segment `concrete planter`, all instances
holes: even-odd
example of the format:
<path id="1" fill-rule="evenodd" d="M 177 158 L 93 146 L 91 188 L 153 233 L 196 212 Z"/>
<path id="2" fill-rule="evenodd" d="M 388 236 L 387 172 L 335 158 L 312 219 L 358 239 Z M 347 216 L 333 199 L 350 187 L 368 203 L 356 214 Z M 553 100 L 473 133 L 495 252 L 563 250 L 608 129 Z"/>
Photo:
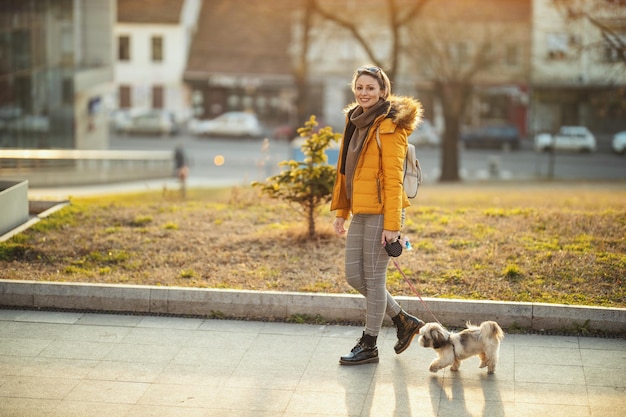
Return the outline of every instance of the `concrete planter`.
<path id="1" fill-rule="evenodd" d="M 29 217 L 28 186 L 28 181 L 0 181 L 0 236 L 28 221 Z"/>

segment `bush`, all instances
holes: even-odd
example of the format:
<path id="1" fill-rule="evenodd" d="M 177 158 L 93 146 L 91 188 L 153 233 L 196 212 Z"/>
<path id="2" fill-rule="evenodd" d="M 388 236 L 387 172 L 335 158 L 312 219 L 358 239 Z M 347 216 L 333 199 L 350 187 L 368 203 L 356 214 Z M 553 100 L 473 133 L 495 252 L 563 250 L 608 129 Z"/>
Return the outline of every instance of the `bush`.
<path id="1" fill-rule="evenodd" d="M 302 147 L 305 158 L 304 162 L 292 160 L 282 162 L 278 165 L 287 168 L 279 174 L 268 178 L 265 183 L 253 182 L 252 186 L 260 188 L 261 192 L 272 198 L 285 200 L 290 203 L 296 203 L 301 213 L 306 219 L 308 226 L 308 238 L 316 237 L 315 221 L 322 206 L 330 201 L 332 197 L 332 190 L 336 175 L 336 169 L 327 164 L 328 159 L 325 151 L 334 141 L 338 141 L 341 135 L 333 132 L 331 127 L 326 127 L 314 132 L 317 124 L 315 116 L 311 116 L 304 127 L 298 129 L 299 135 L 306 139 Z"/>

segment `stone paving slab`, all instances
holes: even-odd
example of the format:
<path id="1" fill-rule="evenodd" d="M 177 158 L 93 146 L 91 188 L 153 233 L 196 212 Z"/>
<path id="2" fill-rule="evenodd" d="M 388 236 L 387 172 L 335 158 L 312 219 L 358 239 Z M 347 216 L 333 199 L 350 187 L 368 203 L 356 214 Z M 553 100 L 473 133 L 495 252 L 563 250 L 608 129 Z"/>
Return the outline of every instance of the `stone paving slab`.
<path id="1" fill-rule="evenodd" d="M 379 337 L 380 363 L 350 367 L 339 366 L 338 357 L 349 352 L 362 328 L 351 326 L 294 324 L 256 321 L 219 320 L 159 316 L 0 309 L 0 416 L 72 417 L 110 416 L 129 417 L 168 416 L 203 417 L 238 416 L 249 417 L 448 416 L 460 417 L 479 416 L 621 417 L 626 414 L 626 339 L 518 334 L 507 334 L 502 343 L 499 360 L 495 375 L 488 375 L 475 358 L 465 360 L 457 373 L 447 369 L 434 374 L 427 370 L 435 355 L 432 350 L 420 347 L 416 342 L 402 355 L 394 354 L 395 330 L 386 326 Z"/>

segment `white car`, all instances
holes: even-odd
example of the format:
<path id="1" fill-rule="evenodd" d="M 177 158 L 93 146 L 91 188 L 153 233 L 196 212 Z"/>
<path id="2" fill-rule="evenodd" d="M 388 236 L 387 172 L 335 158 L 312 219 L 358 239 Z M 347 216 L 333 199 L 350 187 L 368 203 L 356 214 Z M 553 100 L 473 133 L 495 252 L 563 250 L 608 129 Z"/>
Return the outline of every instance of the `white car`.
<path id="1" fill-rule="evenodd" d="M 429 120 L 424 119 L 420 124 L 417 129 L 414 130 L 408 138 L 408 142 L 416 146 L 439 146 L 441 139 L 439 135 L 435 129 L 429 121 Z"/>
<path id="2" fill-rule="evenodd" d="M 570 150 L 584 152 L 592 152 L 596 151 L 596 138 L 585 126 L 562 126 L 556 135 L 552 135 L 547 133 L 542 133 L 535 136 L 535 149 L 538 151 L 563 150 Z"/>
<path id="3" fill-rule="evenodd" d="M 178 134 L 178 126 L 172 113 L 165 110 L 155 110 L 146 111 L 117 111 L 112 115 L 112 119 L 115 130 L 120 134 L 153 135 L 172 136 Z"/>
<path id="4" fill-rule="evenodd" d="M 219 136 L 242 137 L 259 137 L 263 135 L 263 129 L 255 114 L 244 112 L 227 112 L 211 120 L 202 120 L 192 119 L 189 123 L 188 127 L 190 133 L 199 136 Z"/>
<path id="5" fill-rule="evenodd" d="M 613 136 L 612 144 L 612 148 L 615 153 L 622 154 L 626 154 L 626 131 L 621 131 L 623 132 L 619 132 Z"/>

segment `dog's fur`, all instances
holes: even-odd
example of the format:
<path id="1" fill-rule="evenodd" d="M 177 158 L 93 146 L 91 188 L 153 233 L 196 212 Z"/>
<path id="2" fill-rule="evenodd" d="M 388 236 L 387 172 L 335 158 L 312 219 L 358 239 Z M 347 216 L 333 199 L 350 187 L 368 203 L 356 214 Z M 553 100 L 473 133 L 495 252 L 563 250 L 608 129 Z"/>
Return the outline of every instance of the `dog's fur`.
<path id="1" fill-rule="evenodd" d="M 484 321 L 479 327 L 467 322 L 467 329 L 457 333 L 450 332 L 438 323 L 427 323 L 419 331 L 419 344 L 426 348 L 433 348 L 439 357 L 430 364 L 430 371 L 435 372 L 448 366 L 452 365 L 450 369 L 454 371 L 458 371 L 461 361 L 477 354 L 481 360 L 479 368 L 488 367 L 488 373 L 492 374 L 495 370 L 498 358 L 500 342 L 504 337 L 503 331 L 495 321 Z"/>

